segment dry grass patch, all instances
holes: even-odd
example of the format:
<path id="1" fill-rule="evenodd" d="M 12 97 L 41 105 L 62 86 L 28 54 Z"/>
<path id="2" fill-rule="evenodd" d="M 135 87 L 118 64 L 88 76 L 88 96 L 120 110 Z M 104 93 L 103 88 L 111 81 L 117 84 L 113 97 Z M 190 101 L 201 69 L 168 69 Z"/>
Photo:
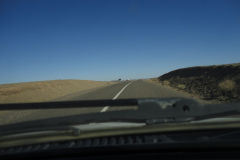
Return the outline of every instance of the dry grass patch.
<path id="1" fill-rule="evenodd" d="M 186 85 L 182 84 L 178 84 L 177 87 L 177 88 L 184 89 L 186 88 Z"/>
<path id="2" fill-rule="evenodd" d="M 83 80 L 54 80 L 50 81 L 28 82 L 24 83 L 8 84 L 0 85 L 0 103 L 5 103 L 26 102 L 39 102 L 52 100 L 66 95 L 81 91 L 85 91 L 91 89 L 113 84 L 114 82 L 93 81 Z"/>
<path id="3" fill-rule="evenodd" d="M 225 80 L 219 83 L 219 87 L 224 90 L 230 91 L 234 89 L 236 85 L 236 83 L 232 80 Z"/>

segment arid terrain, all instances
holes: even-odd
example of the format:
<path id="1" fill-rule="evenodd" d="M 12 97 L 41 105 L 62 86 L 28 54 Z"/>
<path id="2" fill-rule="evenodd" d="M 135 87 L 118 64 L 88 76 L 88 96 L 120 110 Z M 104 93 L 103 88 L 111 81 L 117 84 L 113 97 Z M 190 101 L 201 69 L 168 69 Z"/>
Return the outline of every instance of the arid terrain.
<path id="1" fill-rule="evenodd" d="M 76 92 L 84 92 L 84 91 L 93 89 L 98 88 L 112 84 L 116 83 L 114 82 L 95 81 L 83 80 L 52 80 L 50 81 L 26 82 L 24 83 L 6 84 L 0 85 L 0 103 L 5 103 L 26 102 L 38 102 L 49 101 L 57 99 L 66 95 L 72 94 Z"/>
<path id="2" fill-rule="evenodd" d="M 185 68 L 172 71 L 161 76 L 155 79 L 163 85 L 170 86 L 179 90 L 184 91 L 197 96 L 202 99 L 207 100 L 216 100 L 220 102 L 234 102 L 240 100 L 240 63 L 233 64 L 218 65 L 206 66 L 201 66 Z"/>
<path id="3" fill-rule="evenodd" d="M 164 86 L 174 88 L 178 90 L 186 93 L 190 96 L 194 96 L 203 100 L 213 100 L 221 102 L 232 102 L 240 100 L 240 63 L 236 63 L 234 64 L 217 65 L 207 66 L 200 66 L 178 69 L 162 75 L 160 77 L 153 79 L 152 78 L 153 82 L 158 83 Z M 53 80 L 49 81 L 45 81 L 29 82 L 10 84 L 4 84 L 0 85 L 0 103 L 32 102 L 41 102 L 45 101 L 60 100 L 77 99 L 79 98 L 73 98 L 77 96 L 75 95 L 81 96 L 81 94 L 85 94 L 99 88 L 118 83 L 119 82 L 107 81 L 72 80 Z M 98 95 L 94 97 L 89 97 L 93 99 L 98 97 Z M 161 95 L 155 95 L 162 97 L 163 92 Z M 136 98 L 140 98 L 138 94 Z"/>

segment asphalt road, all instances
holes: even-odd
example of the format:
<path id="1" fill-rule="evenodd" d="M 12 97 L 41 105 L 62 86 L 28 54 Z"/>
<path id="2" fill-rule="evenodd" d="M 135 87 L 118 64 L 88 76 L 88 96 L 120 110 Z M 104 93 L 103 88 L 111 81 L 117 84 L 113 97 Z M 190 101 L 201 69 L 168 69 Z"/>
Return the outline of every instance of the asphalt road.
<path id="1" fill-rule="evenodd" d="M 92 90 L 83 94 L 81 93 L 77 93 L 65 96 L 58 99 L 59 100 L 80 100 L 103 99 L 114 99 L 137 98 L 154 98 L 177 97 L 185 97 L 190 98 L 190 96 L 159 84 L 145 80 L 138 80 L 134 81 L 128 81 L 120 82 L 116 84 L 104 87 L 96 90 Z M 103 107 L 88 108 L 74 109 L 58 109 L 38 110 L 16 111 L 0 111 L 0 125 L 10 124 L 12 123 L 36 120 L 54 117 L 62 117 L 72 115 L 86 114 L 87 113 L 106 112 L 116 110 L 120 110 L 123 108 L 117 107 L 111 108 L 111 106 L 107 106 Z M 128 107 L 127 109 L 135 109 L 138 107 Z"/>

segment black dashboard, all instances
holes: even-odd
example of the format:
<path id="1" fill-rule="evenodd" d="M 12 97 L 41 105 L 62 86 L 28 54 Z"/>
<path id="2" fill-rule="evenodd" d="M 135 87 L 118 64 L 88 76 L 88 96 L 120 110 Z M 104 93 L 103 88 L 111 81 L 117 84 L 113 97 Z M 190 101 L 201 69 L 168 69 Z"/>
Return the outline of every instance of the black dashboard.
<path id="1" fill-rule="evenodd" d="M 226 129 L 224 130 L 209 130 L 185 132 L 162 133 L 146 134 L 123 135 L 103 137 L 63 141 L 58 141 L 54 142 L 11 147 L 0 149 L 0 159 L 60 159 L 104 159 L 240 159 L 240 129 Z"/>

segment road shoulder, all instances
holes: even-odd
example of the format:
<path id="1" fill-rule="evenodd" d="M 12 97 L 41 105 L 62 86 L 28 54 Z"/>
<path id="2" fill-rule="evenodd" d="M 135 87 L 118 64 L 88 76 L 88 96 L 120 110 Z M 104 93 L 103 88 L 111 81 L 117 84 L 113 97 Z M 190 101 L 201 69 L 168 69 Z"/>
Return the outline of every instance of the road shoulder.
<path id="1" fill-rule="evenodd" d="M 149 83 L 160 87 L 165 88 L 172 91 L 173 92 L 175 92 L 184 97 L 193 99 L 199 102 L 200 103 L 206 104 L 210 104 L 217 103 L 216 101 L 208 101 L 200 99 L 198 96 L 191 94 L 187 92 L 182 91 L 167 85 L 164 85 L 160 83 L 155 79 L 144 79 L 143 81 L 147 83 Z"/>

